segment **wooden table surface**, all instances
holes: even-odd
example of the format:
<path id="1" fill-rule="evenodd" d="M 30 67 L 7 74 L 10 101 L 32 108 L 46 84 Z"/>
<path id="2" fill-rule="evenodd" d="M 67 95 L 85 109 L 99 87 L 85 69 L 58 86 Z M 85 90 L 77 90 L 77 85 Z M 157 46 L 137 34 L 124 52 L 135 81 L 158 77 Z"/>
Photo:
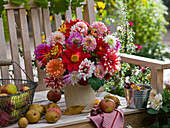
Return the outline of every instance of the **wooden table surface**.
<path id="1" fill-rule="evenodd" d="M 48 127 L 52 127 L 50 128 L 57 127 L 64 127 L 73 125 L 73 126 L 77 124 L 85 123 L 89 123 L 91 122 L 89 118 L 87 118 L 89 114 L 90 113 L 83 113 L 81 114 L 68 116 L 66 115 L 62 115 L 58 122 L 51 124 L 52 123 L 47 123 L 44 117 L 44 115 L 38 123 L 34 124 L 30 124 L 26 127 L 29 128 L 33 128 Z M 49 103 L 50 103 L 46 97 L 47 91 L 43 91 L 41 92 L 37 92 L 35 93 L 33 103 L 39 104 L 41 105 L 45 105 Z M 129 109 L 125 107 L 127 107 L 126 100 L 124 97 L 116 96 L 119 98 L 121 106 L 120 106 L 124 111 L 124 115 L 139 113 L 139 112 L 146 111 L 146 110 Z M 67 108 L 66 107 L 64 99 L 64 96 L 63 94 L 61 100 L 57 103 L 62 111 L 63 111 Z M 109 94 L 106 92 L 100 92 L 96 94 L 96 97 L 101 100 L 107 94 Z M 8 128 L 18 128 L 18 127 L 17 123 L 8 126 Z"/>

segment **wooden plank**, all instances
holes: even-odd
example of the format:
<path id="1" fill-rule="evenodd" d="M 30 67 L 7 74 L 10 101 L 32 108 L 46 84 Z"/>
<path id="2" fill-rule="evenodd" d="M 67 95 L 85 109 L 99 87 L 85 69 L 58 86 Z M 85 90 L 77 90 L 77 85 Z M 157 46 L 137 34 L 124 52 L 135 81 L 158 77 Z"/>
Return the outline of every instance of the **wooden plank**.
<path id="1" fill-rule="evenodd" d="M 96 128 L 95 124 L 91 121 L 90 122 L 86 123 L 88 122 L 76 124 L 71 126 L 72 125 L 65 126 L 60 128 Z"/>
<path id="2" fill-rule="evenodd" d="M 38 9 L 34 8 L 36 9 L 31 9 L 30 13 L 31 12 L 32 27 L 33 32 L 34 46 L 37 47 L 40 43 L 41 45 L 41 38 L 40 23 L 38 13 Z M 41 64 L 37 61 L 37 65 L 38 75 L 39 81 L 43 81 L 43 79 L 45 76 L 45 72 L 44 71 L 40 69 Z M 46 87 L 41 87 L 44 88 Z"/>
<path id="3" fill-rule="evenodd" d="M 69 8 L 65 13 L 65 19 L 66 21 L 70 21 L 72 19 L 72 15 L 71 8 L 69 5 L 68 9 Z"/>
<path id="4" fill-rule="evenodd" d="M 49 37 L 51 33 L 51 28 L 50 17 L 49 13 L 50 15 L 49 10 L 50 9 L 42 9 L 43 23 L 45 33 L 46 37 Z"/>
<path id="5" fill-rule="evenodd" d="M 150 84 L 152 87 L 152 89 L 157 90 L 157 69 L 151 68 L 151 77 Z"/>
<path id="6" fill-rule="evenodd" d="M 82 20 L 83 20 L 82 9 L 81 7 L 76 7 L 75 10 L 76 18 Z"/>
<path id="7" fill-rule="evenodd" d="M 27 79 L 31 78 L 29 79 L 34 80 L 33 75 L 32 58 L 31 60 L 30 42 L 28 28 L 27 20 L 26 15 L 26 10 L 24 9 L 19 9 L 20 26 L 21 30 L 22 47 L 23 48 L 24 60 L 26 74 L 27 74 L 29 78 L 27 78 Z"/>
<path id="8" fill-rule="evenodd" d="M 16 30 L 15 21 L 14 14 L 14 10 L 7 10 L 7 14 L 8 24 L 9 28 L 8 26 L 9 32 L 10 42 L 11 50 L 12 58 L 16 63 L 20 65 L 20 62 L 18 48 L 18 42 Z M 14 71 L 14 77 L 18 79 L 21 78 L 22 78 L 21 75 L 21 69 L 17 66 L 15 66 Z"/>
<path id="9" fill-rule="evenodd" d="M 155 115 L 148 114 L 146 111 L 146 109 L 144 112 L 136 113 L 131 114 L 127 115 L 124 116 L 124 128 L 127 128 L 127 125 L 129 125 L 133 127 L 140 127 L 149 126 L 155 122 L 156 120 L 156 119 Z"/>
<path id="10" fill-rule="evenodd" d="M 169 65 L 170 67 L 170 64 L 166 63 L 168 62 L 160 61 L 155 59 L 145 58 L 147 57 L 142 57 L 134 55 L 127 54 L 121 53 L 120 52 L 121 61 L 124 62 L 133 64 L 145 66 L 150 67 L 152 67 L 156 69 L 165 69 L 166 66 L 166 68 L 170 68 Z M 163 65 L 166 65 L 165 68 Z"/>
<path id="11" fill-rule="evenodd" d="M 157 92 L 162 94 L 163 92 L 163 70 L 158 70 L 157 73 Z"/>
<path id="12" fill-rule="evenodd" d="M 0 18 L 0 47 L 1 45 L 0 50 L 0 59 L 8 58 L 7 57 L 6 48 L 6 44 L 4 34 L 4 30 L 3 25 L 2 18 Z M 9 73 L 8 66 L 2 66 L 1 69 L 1 78 L 4 78 L 2 79 L 7 78 L 8 80 L 9 76 Z"/>
<path id="13" fill-rule="evenodd" d="M 55 13 L 54 15 L 54 20 L 55 30 L 56 30 L 60 27 L 62 18 L 61 19 L 61 14 L 56 15 Z"/>
<path id="14" fill-rule="evenodd" d="M 95 13 L 94 6 L 95 2 L 94 4 L 94 0 L 87 0 L 86 3 L 88 4 L 84 5 L 84 20 L 90 24 L 91 24 L 95 21 L 96 21 Z"/>

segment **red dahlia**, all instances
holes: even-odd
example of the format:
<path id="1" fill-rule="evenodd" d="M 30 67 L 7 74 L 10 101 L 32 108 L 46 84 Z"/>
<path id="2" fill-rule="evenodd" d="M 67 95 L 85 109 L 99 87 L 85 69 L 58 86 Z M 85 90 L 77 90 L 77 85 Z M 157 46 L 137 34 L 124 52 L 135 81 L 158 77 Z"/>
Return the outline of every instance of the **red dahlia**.
<path id="1" fill-rule="evenodd" d="M 99 58 L 104 56 L 107 52 L 109 48 L 109 47 L 108 43 L 105 43 L 105 40 L 104 42 L 102 38 L 96 38 L 97 46 L 95 50 L 93 50 L 95 51 L 93 52 L 97 54 Z"/>
<path id="2" fill-rule="evenodd" d="M 65 68 L 69 70 L 70 71 L 74 71 L 72 70 L 78 71 L 80 63 L 86 58 L 88 58 L 92 56 L 88 53 L 83 53 L 83 46 L 82 46 L 78 48 L 76 44 L 73 44 L 72 48 L 66 45 L 66 51 L 65 49 L 64 53 L 61 54 L 62 59 L 63 59 L 62 63 L 64 64 Z"/>

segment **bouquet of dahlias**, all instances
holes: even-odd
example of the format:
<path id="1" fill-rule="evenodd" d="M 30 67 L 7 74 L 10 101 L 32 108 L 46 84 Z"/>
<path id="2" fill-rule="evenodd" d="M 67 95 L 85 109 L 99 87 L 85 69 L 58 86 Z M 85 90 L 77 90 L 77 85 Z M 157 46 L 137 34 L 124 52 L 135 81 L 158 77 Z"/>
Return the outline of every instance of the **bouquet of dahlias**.
<path id="1" fill-rule="evenodd" d="M 120 62 L 119 64 L 120 59 L 117 55 L 121 46 L 119 42 L 118 38 L 112 35 L 111 31 L 101 22 L 96 21 L 91 25 L 84 21 L 80 20 L 73 20 L 75 21 L 70 20 L 70 22 L 64 22 L 57 31 L 51 33 L 51 34 L 46 40 L 46 42 L 36 47 L 35 52 L 35 58 L 41 63 L 41 67 L 44 68 L 47 75 L 44 79 L 46 84 L 54 89 L 60 90 L 65 85 L 73 86 L 78 83 L 83 86 L 90 84 L 93 90 L 97 90 L 104 85 L 104 81 L 109 79 L 112 75 L 120 70 Z"/>

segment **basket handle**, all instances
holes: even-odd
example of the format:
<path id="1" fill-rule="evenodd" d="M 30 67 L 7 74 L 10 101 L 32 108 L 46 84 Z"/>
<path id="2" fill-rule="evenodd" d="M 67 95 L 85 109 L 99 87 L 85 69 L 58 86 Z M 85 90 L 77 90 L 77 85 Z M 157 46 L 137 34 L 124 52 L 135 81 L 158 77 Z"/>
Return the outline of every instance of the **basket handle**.
<path id="1" fill-rule="evenodd" d="M 13 63 L 14 69 L 15 70 L 15 67 L 14 63 L 24 72 L 27 78 L 31 81 L 32 81 L 23 68 L 16 62 L 12 60 L 11 61 L 12 65 Z M 14 74 L 15 72 L 14 70 Z M 16 75 L 17 75 L 17 74 L 16 73 Z"/>
<path id="2" fill-rule="evenodd" d="M 0 66 L 8 66 L 12 64 L 12 60 L 10 59 L 0 59 Z"/>

